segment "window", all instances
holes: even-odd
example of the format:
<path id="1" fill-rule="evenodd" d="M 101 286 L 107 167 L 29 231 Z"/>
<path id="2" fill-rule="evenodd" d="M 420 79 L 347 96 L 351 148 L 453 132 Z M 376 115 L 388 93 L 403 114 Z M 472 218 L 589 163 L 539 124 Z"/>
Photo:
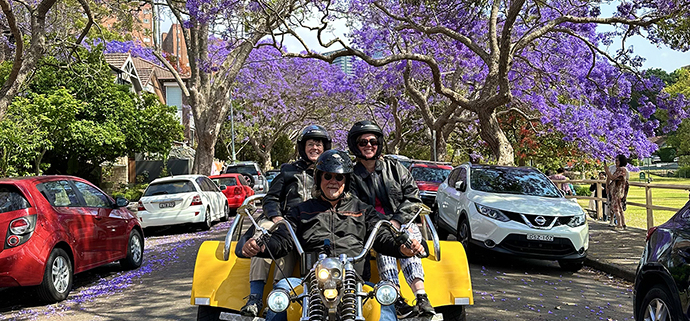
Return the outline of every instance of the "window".
<path id="1" fill-rule="evenodd" d="M 2 213 L 24 209 L 28 208 L 31 206 L 22 193 L 16 186 L 10 185 L 0 185 L 0 213 Z"/>
<path id="2" fill-rule="evenodd" d="M 184 193 L 195 192 L 196 189 L 191 181 L 183 180 L 179 181 L 167 181 L 149 185 L 149 186 L 144 193 L 143 196 L 150 196 L 172 194 Z"/>
<path id="3" fill-rule="evenodd" d="M 467 172 L 466 168 L 463 167 L 462 169 L 461 167 L 457 179 L 456 177 L 456 181 L 461 181 L 467 183 Z"/>
<path id="4" fill-rule="evenodd" d="M 562 197 L 556 188 L 546 176 L 538 171 L 515 168 L 501 168 L 480 167 L 476 168 L 472 168 L 470 174 L 470 182 L 473 190 L 494 193 L 516 194 L 549 197 Z"/>
<path id="5" fill-rule="evenodd" d="M 225 173 L 236 173 L 252 175 L 258 175 L 258 172 L 255 166 L 251 165 L 232 165 L 234 166 L 230 166 L 227 168 Z"/>
<path id="6" fill-rule="evenodd" d="M 149 19 L 143 19 L 143 23 L 149 23 Z"/>
<path id="7" fill-rule="evenodd" d="M 199 185 L 202 191 L 214 192 L 218 190 L 217 189 L 214 183 L 207 178 L 205 177 L 200 177 L 196 179 L 197 184 Z"/>
<path id="8" fill-rule="evenodd" d="M 213 180 L 217 185 L 233 186 L 237 185 L 237 180 L 233 177 L 227 177 L 223 178 L 217 178 Z"/>
<path id="9" fill-rule="evenodd" d="M 442 168 L 422 167 L 412 167 L 411 173 L 416 181 L 420 181 L 440 183 L 444 181 L 446 177 L 450 174 L 451 170 Z"/>
<path id="10" fill-rule="evenodd" d="M 204 180 L 205 184 L 207 184 L 209 189 L 208 191 L 215 192 L 219 192 L 220 190 L 218 185 L 217 185 L 207 177 L 203 177 L 202 179 Z"/>
<path id="11" fill-rule="evenodd" d="M 50 181 L 44 183 L 38 184 L 37 187 L 52 206 L 59 207 L 75 207 L 82 206 L 70 183 L 66 181 Z"/>
<path id="12" fill-rule="evenodd" d="M 81 193 L 87 207 L 99 207 L 101 208 L 110 207 L 111 205 L 110 201 L 107 196 L 94 187 L 88 184 L 82 182 L 76 181 L 74 183 L 77 189 Z"/>
<path id="13" fill-rule="evenodd" d="M 448 186 L 452 188 L 455 186 L 455 183 L 457 179 L 461 168 L 457 168 L 453 170 L 449 176 L 448 181 Z"/>

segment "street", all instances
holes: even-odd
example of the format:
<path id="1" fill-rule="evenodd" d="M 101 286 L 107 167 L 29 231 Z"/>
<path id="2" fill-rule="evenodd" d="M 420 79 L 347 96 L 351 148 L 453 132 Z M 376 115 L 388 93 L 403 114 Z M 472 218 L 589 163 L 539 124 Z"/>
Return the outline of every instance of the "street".
<path id="1" fill-rule="evenodd" d="M 214 225 L 210 231 L 200 232 L 184 227 L 178 227 L 147 233 L 144 263 L 138 270 L 119 272 L 119 264 L 112 264 L 76 275 L 74 287 L 67 300 L 56 304 L 46 305 L 36 304 L 29 290 L 13 288 L 0 290 L 0 320 L 7 320 L 170 320 L 195 320 L 197 307 L 190 305 L 190 291 L 197 248 L 207 239 L 222 240 L 230 224 L 226 222 Z M 632 320 L 632 284 L 623 280 L 586 267 L 576 273 L 561 271 L 556 262 L 520 259 L 511 257 L 494 256 L 484 253 L 470 258 L 471 273 L 475 304 L 467 309 L 468 320 Z M 427 282 L 427 287 L 433 287 L 433 283 Z"/>

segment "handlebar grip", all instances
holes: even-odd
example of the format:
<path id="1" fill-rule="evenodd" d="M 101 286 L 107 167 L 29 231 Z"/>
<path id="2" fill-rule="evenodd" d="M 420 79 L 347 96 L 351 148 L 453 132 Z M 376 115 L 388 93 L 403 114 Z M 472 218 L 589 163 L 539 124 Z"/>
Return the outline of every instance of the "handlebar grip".
<path id="1" fill-rule="evenodd" d="M 412 238 L 410 238 L 408 234 L 404 232 L 400 232 L 396 237 L 396 240 L 402 244 L 409 249 L 411 249 L 412 243 Z M 422 250 L 423 251 L 419 253 L 414 256 L 421 258 L 425 258 L 428 257 L 428 253 L 426 251 Z"/>

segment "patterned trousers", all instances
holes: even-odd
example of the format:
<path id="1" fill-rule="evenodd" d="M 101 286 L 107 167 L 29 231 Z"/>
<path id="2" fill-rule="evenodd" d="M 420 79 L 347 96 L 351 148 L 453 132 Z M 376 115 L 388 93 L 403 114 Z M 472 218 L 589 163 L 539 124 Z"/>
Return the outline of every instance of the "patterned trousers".
<path id="1" fill-rule="evenodd" d="M 424 280 L 424 272 L 421 259 L 415 256 L 408 258 L 400 259 L 393 257 L 379 254 L 376 260 L 380 279 L 394 282 L 398 286 L 400 285 L 398 277 L 398 267 L 397 263 L 399 259 L 402 272 L 409 286 L 414 279 L 419 279 Z M 422 235 L 417 225 L 415 223 L 409 227 L 408 231 L 411 238 L 415 239 L 421 243 L 422 241 Z"/>

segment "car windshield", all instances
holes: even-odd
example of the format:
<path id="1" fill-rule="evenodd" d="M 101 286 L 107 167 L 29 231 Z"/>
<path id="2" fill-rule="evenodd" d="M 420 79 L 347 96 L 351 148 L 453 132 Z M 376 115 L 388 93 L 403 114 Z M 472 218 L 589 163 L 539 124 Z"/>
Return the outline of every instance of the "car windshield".
<path id="1" fill-rule="evenodd" d="M 413 167 L 411 170 L 411 174 L 416 181 L 420 181 L 440 183 L 444 181 L 451 171 L 450 169 L 437 168 L 425 167 Z"/>
<path id="2" fill-rule="evenodd" d="M 547 177 L 538 171 L 514 168 L 472 168 L 470 179 L 471 187 L 473 190 L 496 193 L 520 194 L 525 195 L 549 197 L 559 197 L 561 196 Z"/>
<path id="3" fill-rule="evenodd" d="M 150 196 L 170 194 L 186 193 L 191 192 L 195 192 L 196 190 L 192 182 L 185 180 L 179 181 L 169 181 L 157 183 L 152 183 L 146 190 L 143 196 Z"/>
<path id="4" fill-rule="evenodd" d="M 233 186 L 237 185 L 237 183 L 236 178 L 232 177 L 226 177 L 224 178 L 218 178 L 212 179 L 218 186 L 223 185 L 229 186 Z"/>
<path id="5" fill-rule="evenodd" d="M 15 186 L 9 185 L 0 185 L 0 213 L 3 213 L 18 210 L 25 209 L 30 207 L 29 203 L 24 196 Z"/>
<path id="6" fill-rule="evenodd" d="M 226 171 L 226 173 L 236 173 L 254 175 L 258 175 L 258 173 L 256 169 L 253 165 L 233 165 L 229 167 L 228 167 Z"/>

